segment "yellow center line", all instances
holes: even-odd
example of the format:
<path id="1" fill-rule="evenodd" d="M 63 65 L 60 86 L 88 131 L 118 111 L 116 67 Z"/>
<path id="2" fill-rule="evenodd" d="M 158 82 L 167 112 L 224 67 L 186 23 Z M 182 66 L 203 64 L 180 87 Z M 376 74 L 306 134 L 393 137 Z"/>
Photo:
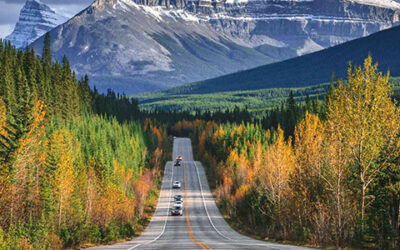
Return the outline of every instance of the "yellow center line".
<path id="1" fill-rule="evenodd" d="M 187 224 L 189 232 L 189 235 L 192 241 L 196 243 L 201 247 L 204 249 L 208 249 L 210 248 L 201 242 L 196 240 L 193 234 L 192 229 L 190 223 L 188 207 L 187 194 L 186 176 L 186 169 L 185 164 L 181 164 L 183 165 L 184 174 L 184 178 L 185 196 L 185 211 Z"/>

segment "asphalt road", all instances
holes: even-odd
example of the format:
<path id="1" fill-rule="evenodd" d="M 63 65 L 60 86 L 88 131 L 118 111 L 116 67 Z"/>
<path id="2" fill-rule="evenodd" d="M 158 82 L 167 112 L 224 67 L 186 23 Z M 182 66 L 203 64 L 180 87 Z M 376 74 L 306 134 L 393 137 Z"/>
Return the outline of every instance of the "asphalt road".
<path id="1" fill-rule="evenodd" d="M 183 164 L 179 167 L 174 166 L 172 161 L 166 164 L 161 190 L 160 197 L 156 210 L 148 227 L 141 235 L 129 241 L 108 246 L 97 247 L 92 249 L 123 249 L 127 250 L 136 249 L 307 249 L 299 247 L 266 242 L 252 239 L 248 237 L 241 235 L 232 229 L 225 221 L 219 212 L 209 188 L 204 169 L 201 163 L 193 160 L 192 148 L 190 139 L 186 138 L 175 138 L 173 148 L 173 160 L 179 155 L 183 156 Z M 173 204 L 173 196 L 180 193 L 184 198 L 184 205 L 183 216 L 170 216 L 170 209 Z M 173 181 L 180 181 L 182 185 L 180 189 L 172 189 L 172 185 Z"/>

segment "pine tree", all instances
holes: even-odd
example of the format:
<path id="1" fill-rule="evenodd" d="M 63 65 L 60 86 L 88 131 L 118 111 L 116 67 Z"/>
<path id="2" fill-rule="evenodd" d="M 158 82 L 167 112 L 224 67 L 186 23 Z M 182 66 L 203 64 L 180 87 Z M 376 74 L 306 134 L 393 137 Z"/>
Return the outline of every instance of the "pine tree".
<path id="1" fill-rule="evenodd" d="M 309 94 L 306 95 L 305 104 L 306 102 L 305 110 L 309 112 L 312 112 L 313 110 L 312 102 L 310 98 Z"/>
<path id="2" fill-rule="evenodd" d="M 318 94 L 312 102 L 312 112 L 315 114 L 319 114 L 321 113 L 319 101 L 319 97 Z"/>
<path id="3" fill-rule="evenodd" d="M 50 33 L 46 33 L 44 40 L 44 44 L 42 54 L 42 64 L 46 66 L 50 66 L 52 62 L 51 48 L 51 44 Z"/>
<path id="4" fill-rule="evenodd" d="M 295 101 L 293 91 L 291 91 L 286 103 L 286 117 L 285 124 L 286 126 L 284 127 L 287 132 L 287 136 L 293 136 L 294 132 L 294 129 L 297 121 L 298 113 L 298 108 Z"/>

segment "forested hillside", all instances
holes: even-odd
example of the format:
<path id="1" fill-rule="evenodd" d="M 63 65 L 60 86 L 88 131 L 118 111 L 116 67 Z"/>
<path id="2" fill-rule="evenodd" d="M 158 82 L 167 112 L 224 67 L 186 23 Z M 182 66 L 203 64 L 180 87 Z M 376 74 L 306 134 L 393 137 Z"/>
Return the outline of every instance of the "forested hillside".
<path id="1" fill-rule="evenodd" d="M 305 102 L 308 96 L 313 99 L 318 98 L 322 99 L 326 94 L 329 88 L 329 83 L 311 86 L 298 88 L 275 88 L 241 91 L 221 92 L 206 94 L 168 94 L 158 91 L 141 94 L 134 97 L 139 101 L 140 109 L 147 112 L 157 110 L 183 112 L 187 111 L 192 113 L 199 112 L 223 112 L 227 110 L 234 110 L 236 106 L 242 110 L 248 110 L 253 117 L 257 118 L 265 116 L 265 112 L 268 112 L 285 102 L 292 92 L 297 102 Z M 393 93 L 396 98 L 400 97 L 400 77 L 391 77 L 390 81 L 394 84 Z"/>
<path id="2" fill-rule="evenodd" d="M 400 167 L 400 115 L 398 105 L 392 98 L 392 86 L 387 75 L 378 72 L 377 67 L 372 65 L 372 58 L 367 58 L 362 67 L 350 68 L 346 86 L 339 81 L 335 88 L 331 87 L 324 103 L 309 100 L 305 110 L 290 97 L 284 107 L 275 111 L 274 117 L 265 118 L 267 123 L 222 123 L 200 120 L 177 122 L 172 131 L 178 135 L 190 135 L 197 144 L 198 157 L 207 163 L 207 169 L 210 185 L 215 187 L 216 198 L 221 210 L 237 228 L 241 229 L 254 236 L 264 239 L 299 242 L 319 246 L 351 247 L 358 249 L 374 248 L 383 249 L 399 249 Z"/>
<path id="3" fill-rule="evenodd" d="M 212 113 L 221 112 L 228 110 L 232 111 L 236 108 L 249 111 L 254 118 L 264 117 L 267 112 L 279 106 L 293 93 L 295 99 L 300 102 L 304 102 L 308 96 L 313 99 L 318 98 L 323 98 L 329 88 L 329 84 L 321 84 L 321 85 L 299 88 L 282 88 L 266 89 L 250 91 L 244 91 L 222 92 L 207 94 L 184 94 L 168 95 L 161 92 L 151 92 L 135 96 L 138 100 L 140 105 L 140 109 L 147 112 L 157 110 L 179 112 L 206 112 L 208 111 Z"/>
<path id="4" fill-rule="evenodd" d="M 164 127 L 158 127 L 148 120 L 144 123 L 139 121 L 139 114 L 137 102 L 109 91 L 105 96 L 89 89 L 87 77 L 77 80 L 66 57 L 61 63 L 52 61 L 49 36 L 46 36 L 42 57 L 36 56 L 35 51 L 28 47 L 24 50 L 17 50 L 9 43 L 0 42 L 0 249 L 57 249 L 110 242 L 132 236 L 141 230 L 148 217 L 149 207 L 157 197 L 157 187 L 165 154 L 168 149 L 168 144 Z"/>

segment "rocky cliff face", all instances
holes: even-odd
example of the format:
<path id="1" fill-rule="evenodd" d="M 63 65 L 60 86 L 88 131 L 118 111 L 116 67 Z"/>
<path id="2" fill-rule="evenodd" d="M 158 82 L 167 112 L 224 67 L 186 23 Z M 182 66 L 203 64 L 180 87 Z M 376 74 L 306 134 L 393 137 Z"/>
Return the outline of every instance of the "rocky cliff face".
<path id="1" fill-rule="evenodd" d="M 38 0 L 27 0 L 20 13 L 19 20 L 16 25 L 13 32 L 8 36 L 4 39 L 11 41 L 12 44 L 19 48 L 23 47 L 32 42 L 47 32 L 63 22 L 67 21 L 67 18 L 57 14 L 50 8 L 46 5 L 42 3 Z"/>
<path id="2" fill-rule="evenodd" d="M 60 59 L 66 53 L 79 75 L 89 73 L 97 86 L 102 90 L 108 87 L 128 93 L 134 93 L 168 87 L 199 80 L 282 60 L 318 50 L 370 34 L 397 24 L 399 20 L 400 3 L 390 0 L 210 0 L 97 0 L 87 9 L 66 23 L 58 27 L 51 32 L 53 40 L 52 49 Z M 42 41 L 38 40 L 34 45 L 40 50 Z"/>
<path id="3" fill-rule="evenodd" d="M 288 47 L 300 48 L 299 55 L 319 48 L 324 48 L 367 35 L 390 27 L 394 24 L 399 22 L 400 4 L 393 0 L 249 0 L 133 0 L 138 4 L 149 6 L 161 6 L 167 9 L 182 9 L 192 13 L 202 20 L 210 23 L 214 29 L 222 32 L 229 33 L 234 36 L 238 36 L 252 46 L 262 45 L 273 39 L 279 42 L 285 42 Z M 303 38 L 309 38 L 316 43 L 314 49 L 302 47 L 302 45 L 311 45 L 305 43 Z"/>

